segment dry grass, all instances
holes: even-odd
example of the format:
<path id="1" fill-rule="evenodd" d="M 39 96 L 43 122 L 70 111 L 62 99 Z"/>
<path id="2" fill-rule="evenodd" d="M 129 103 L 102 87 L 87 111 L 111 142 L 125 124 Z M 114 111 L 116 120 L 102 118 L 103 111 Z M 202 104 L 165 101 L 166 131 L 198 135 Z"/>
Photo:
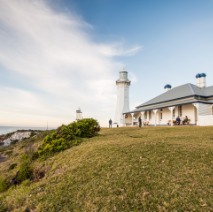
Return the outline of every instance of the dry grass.
<path id="1" fill-rule="evenodd" d="M 102 129 L 97 137 L 89 139 L 84 139 L 84 142 L 78 146 L 67 150 L 52 157 L 41 163 L 36 162 L 35 165 L 46 170 L 46 175 L 38 182 L 32 184 L 28 187 L 21 185 L 0 195 L 0 210 L 22 211 L 26 210 L 39 211 L 213 211 L 213 127 L 188 127 L 157 127 L 131 128 Z M 9 177 L 14 174 L 16 170 L 7 171 L 10 164 L 18 160 L 22 151 L 21 143 L 15 145 L 13 152 L 8 161 L 2 163 L 0 169 L 0 173 Z M 38 143 L 42 141 L 35 141 Z"/>

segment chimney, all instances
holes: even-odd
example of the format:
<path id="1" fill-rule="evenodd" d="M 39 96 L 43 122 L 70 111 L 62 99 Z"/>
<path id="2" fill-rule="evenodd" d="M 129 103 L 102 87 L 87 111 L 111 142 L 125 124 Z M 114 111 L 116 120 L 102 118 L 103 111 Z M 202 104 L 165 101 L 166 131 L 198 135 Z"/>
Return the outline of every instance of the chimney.
<path id="1" fill-rule="evenodd" d="M 168 84 L 164 86 L 164 90 L 166 93 L 169 89 L 170 91 L 172 87 L 171 86 L 171 85 Z"/>
<path id="2" fill-rule="evenodd" d="M 205 88 L 206 86 L 206 74 L 204 73 L 200 73 L 202 74 L 197 74 L 196 77 L 196 86 L 200 88 Z"/>

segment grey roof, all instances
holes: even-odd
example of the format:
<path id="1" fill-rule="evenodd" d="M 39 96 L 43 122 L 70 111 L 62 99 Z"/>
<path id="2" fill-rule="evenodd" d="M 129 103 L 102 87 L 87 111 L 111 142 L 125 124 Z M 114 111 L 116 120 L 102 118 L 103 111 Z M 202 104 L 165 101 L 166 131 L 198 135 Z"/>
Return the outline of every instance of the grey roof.
<path id="1" fill-rule="evenodd" d="M 195 99 L 188 100 L 184 100 L 183 98 L 183 101 L 175 102 L 174 103 L 170 102 L 163 104 L 162 103 L 160 107 L 159 105 L 154 105 L 150 107 L 144 107 L 140 109 L 137 109 L 123 113 L 124 114 L 135 113 L 139 112 L 152 110 L 166 108 L 174 106 L 184 105 L 188 104 L 199 103 L 212 104 L 213 102 L 213 100 L 208 101 Z"/>
<path id="2" fill-rule="evenodd" d="M 211 87 L 207 87 L 204 89 L 202 89 L 206 96 L 210 96 L 213 95 L 213 86 L 209 86 Z"/>
<path id="3" fill-rule="evenodd" d="M 136 108 L 141 107 L 143 107 L 147 105 L 154 104 L 162 102 L 170 101 L 170 100 L 182 98 L 189 96 L 193 96 L 197 95 L 202 96 L 208 96 L 213 95 L 213 86 L 208 87 L 204 88 L 200 88 L 195 85 L 189 83 L 181 86 L 175 87 L 172 89 L 142 104 L 136 107 Z"/>

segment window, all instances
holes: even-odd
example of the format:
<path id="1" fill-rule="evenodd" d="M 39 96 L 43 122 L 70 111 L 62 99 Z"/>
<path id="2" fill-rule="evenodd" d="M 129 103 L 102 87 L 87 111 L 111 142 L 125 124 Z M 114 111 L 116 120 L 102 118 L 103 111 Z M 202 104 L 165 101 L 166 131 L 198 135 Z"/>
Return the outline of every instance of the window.
<path id="1" fill-rule="evenodd" d="M 152 118 L 152 114 L 150 113 L 153 111 L 149 111 L 149 120 L 153 119 Z"/>
<path id="2" fill-rule="evenodd" d="M 175 108 L 173 111 L 173 118 L 175 118 Z"/>
<path id="3" fill-rule="evenodd" d="M 179 116 L 182 117 L 182 106 L 179 106 Z"/>
<path id="4" fill-rule="evenodd" d="M 147 110 L 145 113 L 145 119 L 147 119 Z"/>

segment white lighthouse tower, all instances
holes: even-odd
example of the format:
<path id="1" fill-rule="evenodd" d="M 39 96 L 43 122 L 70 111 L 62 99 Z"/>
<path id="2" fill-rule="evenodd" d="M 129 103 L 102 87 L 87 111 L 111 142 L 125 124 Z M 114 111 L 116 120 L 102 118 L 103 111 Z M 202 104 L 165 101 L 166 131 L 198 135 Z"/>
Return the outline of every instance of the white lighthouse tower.
<path id="1" fill-rule="evenodd" d="M 123 67 L 123 70 L 119 72 L 119 78 L 116 82 L 117 88 L 117 105 L 115 114 L 114 123 L 120 125 L 118 126 L 123 126 L 123 117 L 122 113 L 129 111 L 129 87 L 132 81 L 128 80 L 128 73 Z"/>
<path id="2" fill-rule="evenodd" d="M 77 111 L 76 109 L 76 120 L 81 119 L 82 119 L 82 113 L 80 107 L 79 107 Z"/>

